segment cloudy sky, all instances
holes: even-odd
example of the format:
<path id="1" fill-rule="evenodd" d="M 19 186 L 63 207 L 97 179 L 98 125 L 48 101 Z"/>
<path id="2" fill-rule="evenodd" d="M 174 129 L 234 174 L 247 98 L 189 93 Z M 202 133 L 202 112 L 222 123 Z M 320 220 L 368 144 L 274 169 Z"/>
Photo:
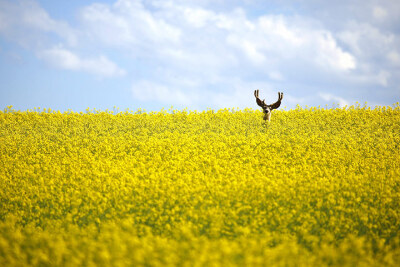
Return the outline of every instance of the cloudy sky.
<path id="1" fill-rule="evenodd" d="M 283 106 L 289 109 L 297 105 L 306 106 L 344 105 L 367 102 L 371 106 L 392 104 L 400 100 L 400 0 L 341 0 L 333 1 L 243 0 L 73 0 L 64 1 L 44 0 L 0 0 L 0 109 L 12 104 L 15 109 L 24 110 L 40 107 L 64 111 L 70 109 L 81 112 L 87 109 L 135 109 L 158 110 L 171 107 L 194 110 L 217 109 L 225 107 L 256 107 L 253 91 L 260 88 L 260 95 L 267 103 L 276 102 L 279 90 L 284 92 Z"/>

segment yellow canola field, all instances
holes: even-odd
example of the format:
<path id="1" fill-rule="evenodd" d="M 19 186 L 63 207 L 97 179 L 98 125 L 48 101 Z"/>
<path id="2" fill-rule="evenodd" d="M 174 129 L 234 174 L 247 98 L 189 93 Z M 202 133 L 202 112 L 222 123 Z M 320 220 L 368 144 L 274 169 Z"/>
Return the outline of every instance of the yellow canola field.
<path id="1" fill-rule="evenodd" d="M 400 108 L 398 103 L 390 107 L 363 108 L 359 106 L 342 108 L 301 108 L 273 111 L 271 122 L 266 124 L 260 111 L 223 109 L 218 111 L 209 110 L 201 112 L 172 110 L 148 113 L 142 111 L 130 112 L 89 111 L 85 113 L 42 111 L 38 110 L 21 112 L 8 108 L 0 113 L 0 266 L 327 266 L 398 266 L 400 259 Z"/>

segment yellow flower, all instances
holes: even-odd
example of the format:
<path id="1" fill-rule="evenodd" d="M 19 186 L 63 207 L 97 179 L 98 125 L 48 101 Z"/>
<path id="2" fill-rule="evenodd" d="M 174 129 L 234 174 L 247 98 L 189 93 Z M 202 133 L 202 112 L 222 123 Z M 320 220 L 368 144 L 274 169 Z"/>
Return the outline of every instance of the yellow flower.
<path id="1" fill-rule="evenodd" d="M 400 108 L 398 103 L 390 107 L 371 108 L 358 106 L 330 109 L 315 107 L 276 111 L 270 124 L 264 124 L 261 111 L 232 109 L 194 111 L 169 109 L 148 113 L 143 110 L 120 112 L 116 107 L 111 111 L 60 112 L 49 109 L 20 112 L 9 107 L 0 113 L 0 266 L 42 265 L 47 266 L 81 265 L 128 266 L 159 266 L 196 265 L 235 266 L 303 265 L 307 266 L 348 265 L 396 266 L 400 252 L 400 186 Z"/>

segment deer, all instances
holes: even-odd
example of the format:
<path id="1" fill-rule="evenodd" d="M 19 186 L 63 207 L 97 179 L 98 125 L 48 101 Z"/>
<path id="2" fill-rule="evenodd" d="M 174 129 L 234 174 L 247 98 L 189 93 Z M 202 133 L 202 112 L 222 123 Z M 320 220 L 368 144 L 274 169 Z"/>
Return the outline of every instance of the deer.
<path id="1" fill-rule="evenodd" d="M 265 103 L 265 99 L 262 101 L 260 100 L 259 95 L 259 91 L 258 89 L 254 91 L 254 95 L 256 99 L 256 103 L 263 109 L 264 117 L 263 119 L 269 121 L 270 121 L 271 117 L 271 111 L 278 108 L 281 104 L 281 102 L 283 98 L 283 94 L 282 92 L 278 92 L 278 99 L 275 103 L 268 105 Z"/>

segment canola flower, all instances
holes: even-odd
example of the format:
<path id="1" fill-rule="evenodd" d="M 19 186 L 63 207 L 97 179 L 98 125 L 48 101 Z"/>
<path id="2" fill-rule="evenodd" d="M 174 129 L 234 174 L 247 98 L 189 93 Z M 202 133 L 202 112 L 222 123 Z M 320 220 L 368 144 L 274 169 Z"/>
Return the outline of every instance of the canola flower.
<path id="1" fill-rule="evenodd" d="M 400 108 L 398 103 L 390 107 L 303 108 L 274 111 L 272 122 L 265 124 L 260 111 L 227 109 L 201 111 L 173 110 L 147 113 L 141 110 L 121 112 L 89 110 L 85 113 L 67 112 L 63 113 L 47 110 L 16 111 L 9 107 L 0 113 L 0 266 L 397 266 L 400 260 Z"/>

